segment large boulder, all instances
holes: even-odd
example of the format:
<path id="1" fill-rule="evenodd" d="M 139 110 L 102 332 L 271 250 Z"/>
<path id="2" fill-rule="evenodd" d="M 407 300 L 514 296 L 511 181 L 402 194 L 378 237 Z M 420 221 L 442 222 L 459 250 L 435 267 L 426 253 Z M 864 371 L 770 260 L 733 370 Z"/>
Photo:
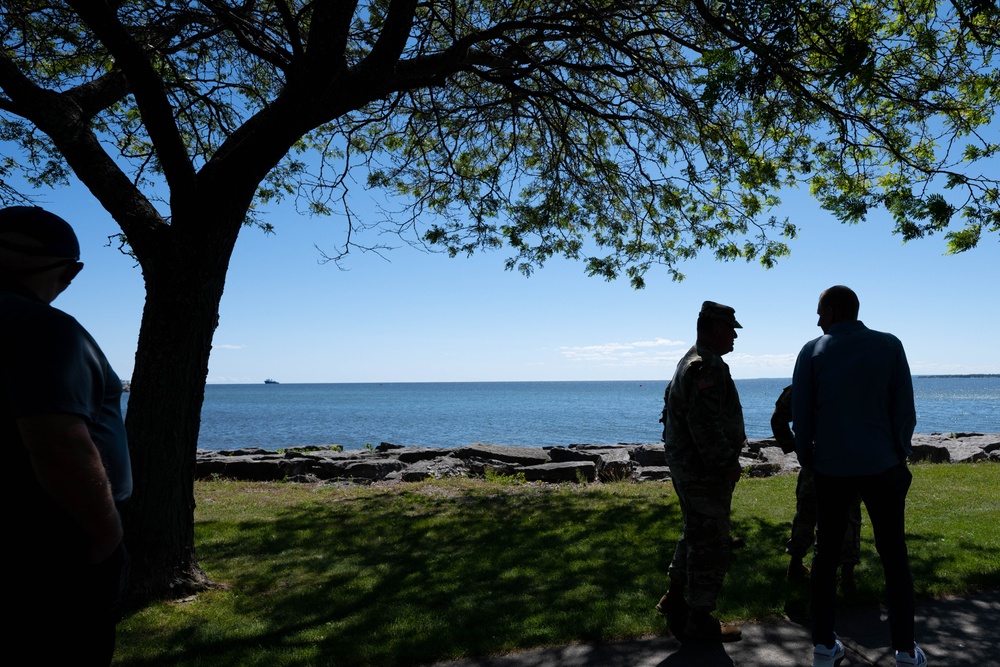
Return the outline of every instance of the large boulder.
<path id="1" fill-rule="evenodd" d="M 748 438 L 745 444 L 745 450 L 754 453 L 758 453 L 762 448 L 769 447 L 778 447 L 777 442 L 774 438 L 754 439 Z"/>
<path id="2" fill-rule="evenodd" d="M 523 467 L 518 464 L 505 461 L 475 457 L 471 457 L 464 459 L 458 459 L 464 464 L 467 469 L 469 474 L 481 477 L 486 475 L 488 471 L 499 475 L 510 476 L 515 474 Z"/>
<path id="3" fill-rule="evenodd" d="M 396 451 L 396 458 L 405 463 L 412 463 L 420 461 L 426 461 L 448 457 L 452 457 L 455 450 L 444 448 L 409 447 Z"/>
<path id="4" fill-rule="evenodd" d="M 557 482 L 572 482 L 583 481 L 592 482 L 596 477 L 597 466 L 594 462 L 586 461 L 567 461 L 569 462 L 551 463 L 519 467 L 515 472 L 524 474 L 526 481 Z"/>
<path id="5" fill-rule="evenodd" d="M 638 469 L 638 474 L 636 480 L 640 482 L 651 481 L 671 481 L 669 466 L 646 466 Z"/>
<path id="6" fill-rule="evenodd" d="M 613 481 L 622 481 L 630 478 L 634 466 L 628 449 L 616 449 L 600 450 L 597 465 L 597 474 L 600 480 L 608 482 Z"/>
<path id="7" fill-rule="evenodd" d="M 779 447 L 773 446 L 767 446 L 760 449 L 757 454 L 756 459 L 758 463 L 767 463 L 777 465 L 778 474 L 789 474 L 798 472 L 800 465 L 796 453 L 785 454 Z"/>
<path id="8" fill-rule="evenodd" d="M 597 463 L 601 460 L 602 455 L 601 452 L 607 450 L 595 450 L 561 447 L 551 447 L 546 449 L 549 458 L 551 462 L 586 461 Z"/>
<path id="9" fill-rule="evenodd" d="M 410 464 L 399 472 L 398 476 L 402 481 L 411 482 L 420 481 L 431 478 L 439 479 L 453 477 L 460 477 L 468 474 L 469 468 L 462 460 L 454 457 L 442 457 L 437 459 L 427 460 L 420 460 Z"/>
<path id="10" fill-rule="evenodd" d="M 385 458 L 387 459 L 363 460 L 355 461 L 347 464 L 344 468 L 344 477 L 355 480 L 379 481 L 383 479 L 391 473 L 402 470 L 406 465 L 395 459 Z"/>
<path id="11" fill-rule="evenodd" d="M 539 465 L 549 461 L 548 453 L 544 450 L 536 448 L 477 443 L 466 446 L 453 449 L 453 455 L 459 458 L 466 459 L 476 458 L 493 460 L 525 466 Z"/>
<path id="12" fill-rule="evenodd" d="M 263 455 L 218 456 L 201 461 L 196 468 L 196 477 L 203 478 L 219 477 L 255 481 L 278 481 L 308 473 L 312 462 L 308 458 L 298 457 L 289 459 L 280 454 L 270 452 Z"/>
<path id="13" fill-rule="evenodd" d="M 663 444 L 650 443 L 652 444 L 641 444 L 634 447 L 631 451 L 632 458 L 638 466 L 646 467 L 651 466 L 657 467 L 666 465 L 665 453 Z"/>
<path id="14" fill-rule="evenodd" d="M 327 480 L 347 478 L 346 470 L 347 466 L 357 461 L 357 459 L 338 459 L 322 457 L 315 457 L 311 462 L 308 473 L 321 480 Z"/>
<path id="15" fill-rule="evenodd" d="M 948 438 L 944 437 L 939 434 L 918 434 L 913 436 L 911 443 L 912 453 L 909 458 L 911 462 L 947 463 L 951 461 L 951 453 L 949 447 Z"/>
<path id="16" fill-rule="evenodd" d="M 781 464 L 775 462 L 763 461 L 759 459 L 751 459 L 740 456 L 739 463 L 745 474 L 751 477 L 766 477 L 778 474 L 781 470 Z"/>

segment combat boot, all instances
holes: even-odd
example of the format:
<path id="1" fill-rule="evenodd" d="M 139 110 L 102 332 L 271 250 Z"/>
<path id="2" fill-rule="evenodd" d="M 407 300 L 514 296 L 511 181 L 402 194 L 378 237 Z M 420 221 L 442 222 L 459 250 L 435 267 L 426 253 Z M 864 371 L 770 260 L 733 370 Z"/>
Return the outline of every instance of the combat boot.
<path id="1" fill-rule="evenodd" d="M 731 642 L 740 641 L 742 637 L 741 627 L 735 625 L 722 623 L 708 612 L 691 609 L 689 614 L 687 624 L 684 631 L 684 637 L 688 640 L 695 640 L 707 642 Z"/>
<path id="2" fill-rule="evenodd" d="M 677 639 L 682 639 L 683 632 L 688 620 L 689 608 L 684 596 L 684 585 L 672 581 L 669 590 L 661 598 L 655 607 L 658 612 L 666 617 L 671 632 Z"/>

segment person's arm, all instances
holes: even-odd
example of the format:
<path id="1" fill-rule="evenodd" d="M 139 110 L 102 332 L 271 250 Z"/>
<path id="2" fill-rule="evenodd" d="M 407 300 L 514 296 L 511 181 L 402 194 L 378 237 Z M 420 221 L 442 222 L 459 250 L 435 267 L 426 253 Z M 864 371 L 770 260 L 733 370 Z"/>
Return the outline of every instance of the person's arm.
<path id="1" fill-rule="evenodd" d="M 773 414 L 770 423 L 773 435 L 778 445 L 786 455 L 795 451 L 795 446 L 794 435 L 788 423 L 777 414 Z"/>
<path id="2" fill-rule="evenodd" d="M 773 435 L 779 446 L 786 455 L 795 451 L 794 435 L 789 425 L 792 420 L 792 386 L 785 388 L 775 403 L 775 409 L 771 417 L 770 423 Z"/>
<path id="3" fill-rule="evenodd" d="M 912 379 L 905 353 L 901 343 L 897 341 L 898 347 L 896 366 L 896 375 L 893 382 L 892 393 L 892 411 L 893 435 L 905 459 L 912 454 L 912 436 L 916 426 L 916 415 Z"/>
<path id="4" fill-rule="evenodd" d="M 18 418 L 17 424 L 37 477 L 42 487 L 54 501 L 74 518 L 92 540 L 87 552 L 88 561 L 95 564 L 103 561 L 113 553 L 123 538 L 120 518 L 113 501 L 110 485 L 98 451 L 92 440 L 85 421 L 82 417 L 70 414 L 44 414 Z"/>
<path id="5" fill-rule="evenodd" d="M 812 344 L 808 344 L 800 353 L 797 359 L 793 373 L 792 398 L 792 408 L 795 448 L 800 465 L 804 468 L 809 470 L 813 468 L 815 424 L 815 392 L 813 375 Z"/>

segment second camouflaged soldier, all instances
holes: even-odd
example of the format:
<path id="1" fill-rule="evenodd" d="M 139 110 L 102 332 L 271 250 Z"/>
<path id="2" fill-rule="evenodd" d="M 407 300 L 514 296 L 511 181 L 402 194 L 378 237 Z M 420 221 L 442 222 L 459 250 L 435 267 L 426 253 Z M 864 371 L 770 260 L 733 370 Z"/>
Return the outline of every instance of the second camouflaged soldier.
<path id="1" fill-rule="evenodd" d="M 786 545 L 786 552 L 790 557 L 787 575 L 788 581 L 801 582 L 806 581 L 810 571 L 802 562 L 809 548 L 813 546 L 816 520 L 816 497 L 812 470 L 802 467 L 798 475 L 796 489 L 796 512 L 792 523 L 791 536 Z M 860 534 L 862 523 L 859 497 L 851 507 L 848 523 L 840 553 L 841 578 L 841 589 L 846 593 L 853 593 L 856 588 L 854 577 L 855 566 L 860 563 Z M 792 385 L 788 385 L 782 392 L 775 404 L 775 408 L 771 418 L 771 426 L 775 439 L 785 454 L 795 452 L 794 435 L 789 425 L 792 420 Z"/>
<path id="2" fill-rule="evenodd" d="M 739 454 L 746 439 L 741 404 L 728 367 L 721 357 L 732 351 L 737 328 L 742 328 L 735 318 L 734 308 L 707 301 L 702 305 L 697 324 L 697 342 L 680 361 L 670 383 L 663 420 L 666 458 L 681 510 L 684 526 L 669 569 L 670 588 L 657 605 L 657 610 L 667 616 L 672 631 L 681 638 L 708 641 L 737 641 L 742 638 L 739 626 L 721 624 L 713 615 L 728 565 L 731 546 L 730 513 L 733 489 L 740 476 Z"/>

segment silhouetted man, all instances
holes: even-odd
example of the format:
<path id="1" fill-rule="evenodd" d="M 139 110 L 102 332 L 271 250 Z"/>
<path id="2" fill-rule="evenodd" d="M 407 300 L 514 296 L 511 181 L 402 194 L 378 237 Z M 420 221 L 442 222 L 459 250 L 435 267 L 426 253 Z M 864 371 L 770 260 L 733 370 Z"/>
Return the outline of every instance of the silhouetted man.
<path id="1" fill-rule="evenodd" d="M 740 324 L 736 321 L 734 308 L 707 301 L 702 306 L 697 323 L 697 341 L 678 364 L 669 386 L 663 419 L 666 458 L 681 510 L 684 526 L 669 569 L 670 587 L 656 608 L 667 617 L 673 632 L 682 638 L 712 641 L 738 641 L 742 631 L 735 625 L 721 624 L 713 615 L 728 565 L 731 546 L 730 515 L 733 488 L 740 476 L 739 454 L 746 439 L 741 403 L 727 365 L 721 357 L 732 351 Z"/>
<path id="2" fill-rule="evenodd" d="M 81 271 L 77 238 L 66 221 L 40 208 L 19 206 L 0 210 L 0 437 L 8 460 L 5 477 L 8 563 L 5 601 L 9 614 L 3 623 L 8 651 L 16 646 L 22 660 L 38 664 L 65 665 L 109 665 L 114 650 L 115 627 L 129 560 L 121 543 L 122 531 L 117 505 L 129 498 L 132 486 L 130 463 L 120 405 L 122 386 L 97 344 L 75 319 L 49 305 Z"/>
<path id="3" fill-rule="evenodd" d="M 817 543 L 812 574 L 814 667 L 837 664 L 846 653 L 835 633 L 836 567 L 852 501 L 859 493 L 868 511 L 885 576 L 892 644 L 898 665 L 926 665 L 926 657 L 914 642 L 914 588 L 905 539 L 905 500 L 912 478 L 906 463 L 916 419 L 911 377 L 902 344 L 893 335 L 870 330 L 857 318 L 860 304 L 855 293 L 845 286 L 833 286 L 821 294 L 817 313 L 824 335 L 806 344 L 798 356 L 793 377 L 793 412 L 796 449 L 802 467 L 813 469 L 817 500 Z"/>

